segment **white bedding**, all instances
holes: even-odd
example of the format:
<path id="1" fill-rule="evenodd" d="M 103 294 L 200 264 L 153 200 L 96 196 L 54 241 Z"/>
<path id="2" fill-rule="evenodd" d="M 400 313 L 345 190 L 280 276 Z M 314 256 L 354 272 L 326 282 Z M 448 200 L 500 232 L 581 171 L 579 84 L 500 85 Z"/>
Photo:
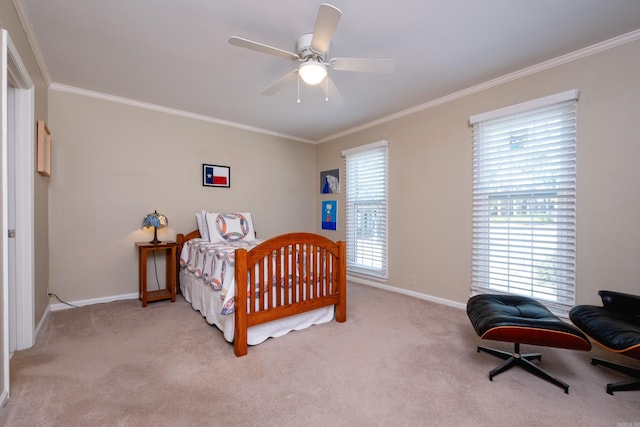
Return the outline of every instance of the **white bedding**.
<path id="1" fill-rule="evenodd" d="M 207 322 L 212 325 L 216 325 L 223 333 L 225 339 L 229 342 L 233 342 L 235 325 L 233 311 L 233 299 L 235 294 L 234 259 L 232 254 L 236 247 L 241 247 L 249 249 L 263 241 L 257 240 L 250 243 L 244 242 L 218 244 L 207 242 L 202 239 L 194 239 L 184 244 L 180 260 L 181 267 L 179 276 L 181 292 L 187 301 L 204 316 Z M 271 337 L 279 337 L 293 330 L 300 330 L 315 324 L 330 322 L 334 317 L 334 306 L 328 306 L 318 309 L 262 324 L 249 327 L 247 340 L 249 345 L 256 345 Z"/>

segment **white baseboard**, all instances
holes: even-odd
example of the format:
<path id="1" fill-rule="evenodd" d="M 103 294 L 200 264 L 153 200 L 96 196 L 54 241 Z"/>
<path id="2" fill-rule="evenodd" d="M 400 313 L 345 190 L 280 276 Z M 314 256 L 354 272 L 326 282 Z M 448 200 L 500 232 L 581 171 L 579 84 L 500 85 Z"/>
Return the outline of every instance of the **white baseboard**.
<path id="1" fill-rule="evenodd" d="M 9 393 L 7 390 L 4 390 L 0 395 L 0 410 L 4 408 L 4 407 L 8 401 Z"/>
<path id="2" fill-rule="evenodd" d="M 131 293 L 127 294 L 117 295 L 92 299 L 73 301 L 69 301 L 66 303 L 58 303 L 49 305 L 49 310 L 52 311 L 66 310 L 67 309 L 102 303 L 107 303 L 115 301 L 124 300 L 135 299 L 139 298 L 139 293 Z"/>
<path id="3" fill-rule="evenodd" d="M 51 310 L 51 305 L 48 305 L 36 328 L 34 337 L 35 337 L 34 341 L 34 345 L 35 345 L 39 332 L 41 329 Z"/>
<path id="4" fill-rule="evenodd" d="M 382 289 L 441 304 L 460 309 L 466 309 L 466 304 L 414 291 L 399 288 L 375 282 L 361 277 L 353 276 L 347 276 L 347 280 L 357 283 Z M 140 295 L 137 293 L 126 294 L 92 299 L 73 301 L 67 302 L 73 306 L 63 303 L 50 304 L 38 325 L 36 332 L 36 336 L 49 311 L 57 311 L 78 307 L 102 303 L 106 303 L 121 300 L 137 299 Z"/>
<path id="5" fill-rule="evenodd" d="M 466 309 L 466 304 L 421 293 L 414 291 L 399 288 L 383 284 L 357 276 L 351 276 L 347 275 L 347 280 L 357 283 L 382 289 L 429 301 L 449 306 L 460 309 Z"/>

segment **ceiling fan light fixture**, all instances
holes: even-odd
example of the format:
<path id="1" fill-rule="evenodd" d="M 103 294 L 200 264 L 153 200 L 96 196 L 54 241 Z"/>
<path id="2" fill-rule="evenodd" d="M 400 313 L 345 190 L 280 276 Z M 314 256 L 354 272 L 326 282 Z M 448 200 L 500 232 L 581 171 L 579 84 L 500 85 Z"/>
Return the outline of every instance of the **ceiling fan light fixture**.
<path id="1" fill-rule="evenodd" d="M 304 82 L 310 85 L 316 85 L 323 81 L 327 75 L 327 70 L 325 65 L 313 59 L 311 59 L 306 61 L 299 66 L 298 72 L 300 76 Z"/>

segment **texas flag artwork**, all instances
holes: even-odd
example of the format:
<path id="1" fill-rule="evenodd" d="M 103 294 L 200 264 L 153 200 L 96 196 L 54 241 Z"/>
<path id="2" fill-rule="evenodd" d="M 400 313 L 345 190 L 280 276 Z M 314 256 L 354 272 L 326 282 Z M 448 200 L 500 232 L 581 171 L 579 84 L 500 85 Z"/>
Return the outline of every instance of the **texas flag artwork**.
<path id="1" fill-rule="evenodd" d="M 230 168 L 225 166 L 211 165 L 203 164 L 203 185 L 208 186 L 226 187 L 230 187 Z"/>

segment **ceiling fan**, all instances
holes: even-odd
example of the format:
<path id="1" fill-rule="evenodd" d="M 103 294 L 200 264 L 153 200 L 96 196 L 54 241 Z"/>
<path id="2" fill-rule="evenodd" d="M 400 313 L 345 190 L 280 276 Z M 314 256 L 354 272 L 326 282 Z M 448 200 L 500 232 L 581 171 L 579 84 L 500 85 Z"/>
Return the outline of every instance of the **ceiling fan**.
<path id="1" fill-rule="evenodd" d="M 314 27 L 313 33 L 305 34 L 299 37 L 296 43 L 296 53 L 281 49 L 236 36 L 229 37 L 228 42 L 232 45 L 241 47 L 299 62 L 298 67 L 286 74 L 264 90 L 262 94 L 272 96 L 292 81 L 299 78 L 309 85 L 316 85 L 324 81 L 325 83 L 322 87 L 325 94 L 325 99 L 328 100 L 330 90 L 332 102 L 337 103 L 343 102 L 342 97 L 329 76 L 327 70 L 387 73 L 393 72 L 395 65 L 394 61 L 390 59 L 358 58 L 334 58 L 328 59 L 328 53 L 332 37 L 342 14 L 339 9 L 323 2 L 319 8 Z"/>

